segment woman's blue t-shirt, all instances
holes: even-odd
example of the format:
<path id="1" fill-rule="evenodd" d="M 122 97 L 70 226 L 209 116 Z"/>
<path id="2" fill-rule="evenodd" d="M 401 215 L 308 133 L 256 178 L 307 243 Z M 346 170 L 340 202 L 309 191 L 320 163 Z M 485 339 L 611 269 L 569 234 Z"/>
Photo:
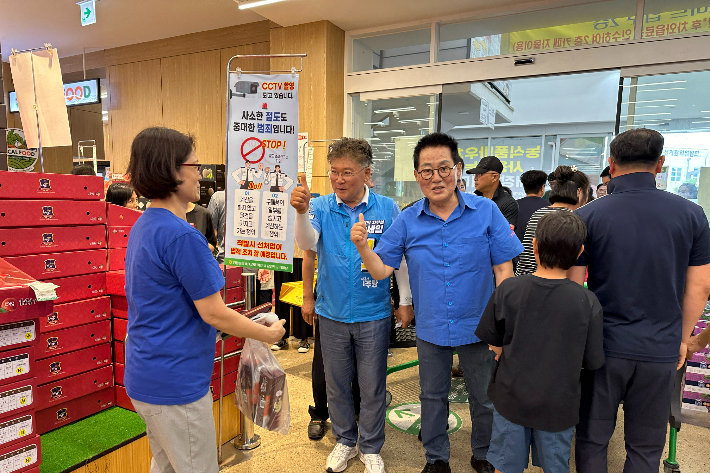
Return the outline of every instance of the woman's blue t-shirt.
<path id="1" fill-rule="evenodd" d="M 131 229 L 126 256 L 126 292 L 128 303 L 128 335 L 126 345 L 125 385 L 129 397 L 142 402 L 164 405 L 177 405 L 191 403 L 204 397 L 208 393 L 214 361 L 216 330 L 202 320 L 193 302 L 219 292 L 224 284 L 224 278 L 218 264 L 209 249 L 205 237 L 189 224 L 166 209 L 148 208 Z"/>

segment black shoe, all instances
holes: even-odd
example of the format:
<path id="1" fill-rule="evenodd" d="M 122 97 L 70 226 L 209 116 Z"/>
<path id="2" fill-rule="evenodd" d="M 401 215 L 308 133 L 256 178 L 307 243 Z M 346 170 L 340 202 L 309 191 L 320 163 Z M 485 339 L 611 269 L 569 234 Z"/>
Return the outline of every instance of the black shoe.
<path id="1" fill-rule="evenodd" d="M 279 351 L 282 349 L 287 348 L 287 344 L 286 340 L 283 339 L 278 341 L 271 346 L 271 350 L 274 351 Z"/>
<path id="2" fill-rule="evenodd" d="M 442 460 L 436 460 L 434 464 L 428 462 L 422 471 L 422 473 L 451 473 L 451 470 L 449 466 L 449 463 Z"/>
<path id="3" fill-rule="evenodd" d="M 486 460 L 482 460 L 476 459 L 473 455 L 471 458 L 471 465 L 476 472 L 481 473 L 495 473 L 495 468 Z"/>
<path id="4" fill-rule="evenodd" d="M 325 425 L 325 421 L 317 419 L 312 419 L 308 426 L 308 435 L 309 439 L 314 440 L 319 440 L 323 438 L 325 434 L 326 429 Z"/>

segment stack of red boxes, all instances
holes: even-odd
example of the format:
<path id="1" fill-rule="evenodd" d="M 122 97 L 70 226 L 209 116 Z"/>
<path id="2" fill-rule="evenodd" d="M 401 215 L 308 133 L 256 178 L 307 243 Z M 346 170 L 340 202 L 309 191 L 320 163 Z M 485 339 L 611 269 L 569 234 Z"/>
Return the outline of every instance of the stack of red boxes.
<path id="1" fill-rule="evenodd" d="M 53 301 L 38 302 L 33 290 L 27 284 L 36 281 L 4 260 L 0 259 L 0 460 L 1 470 L 6 473 L 23 471 L 38 472 L 41 461 L 40 440 L 37 431 L 36 411 L 38 407 L 37 382 L 37 368 L 35 360 L 40 319 L 52 313 Z M 0 245 L 1 249 L 6 242 L 6 233 L 3 228 Z"/>
<path id="2" fill-rule="evenodd" d="M 115 205 L 107 204 L 109 269 L 107 276 L 107 289 L 111 299 L 111 309 L 113 325 L 112 336 L 114 353 L 115 373 L 115 396 L 117 405 L 130 410 L 134 410 L 124 386 L 125 347 L 125 339 L 127 331 L 128 307 L 125 290 L 125 258 L 130 230 L 140 216 L 141 212 Z"/>
<path id="3" fill-rule="evenodd" d="M 54 302 L 54 311 L 38 319 L 38 343 L 35 348 L 34 374 L 37 387 L 35 395 L 37 432 L 41 434 L 93 414 L 114 404 L 113 381 L 110 340 L 110 302 L 106 294 L 106 208 L 103 198 L 103 181 L 100 177 L 51 174 L 0 172 L 0 255 L 9 263 L 37 280 L 57 284 L 57 298 Z"/>
<path id="4" fill-rule="evenodd" d="M 243 301 L 242 274 L 242 267 L 227 266 L 226 277 L 226 303 L 231 304 Z M 223 395 L 225 396 L 234 392 L 236 384 L 238 366 L 240 357 L 237 355 L 225 359 L 224 366 L 224 390 Z M 214 401 L 219 399 L 220 389 L 220 375 L 221 341 L 216 344 L 215 358 L 216 358 L 212 375 L 212 381 L 211 386 Z M 232 337 L 225 341 L 224 350 L 225 356 L 242 349 L 244 339 Z M 238 307 L 239 310 L 244 307 Z M 224 271 L 224 266 L 221 266 Z"/>

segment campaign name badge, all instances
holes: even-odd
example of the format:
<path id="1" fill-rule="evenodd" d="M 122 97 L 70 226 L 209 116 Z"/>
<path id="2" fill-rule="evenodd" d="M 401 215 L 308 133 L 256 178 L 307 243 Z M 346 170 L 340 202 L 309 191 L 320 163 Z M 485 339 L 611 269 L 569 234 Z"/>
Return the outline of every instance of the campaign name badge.
<path id="1" fill-rule="evenodd" d="M 385 220 L 366 220 L 365 223 L 367 228 L 368 234 L 381 234 L 384 232 Z"/>

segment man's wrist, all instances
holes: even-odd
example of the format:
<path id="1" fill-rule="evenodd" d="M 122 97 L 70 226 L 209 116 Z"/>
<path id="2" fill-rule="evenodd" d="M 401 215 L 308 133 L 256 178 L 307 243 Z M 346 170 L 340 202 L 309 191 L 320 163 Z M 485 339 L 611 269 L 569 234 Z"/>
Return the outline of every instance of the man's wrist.
<path id="1" fill-rule="evenodd" d="M 304 294 L 303 296 L 303 300 L 311 301 L 314 300 L 314 296 L 311 292 L 311 294 Z"/>

